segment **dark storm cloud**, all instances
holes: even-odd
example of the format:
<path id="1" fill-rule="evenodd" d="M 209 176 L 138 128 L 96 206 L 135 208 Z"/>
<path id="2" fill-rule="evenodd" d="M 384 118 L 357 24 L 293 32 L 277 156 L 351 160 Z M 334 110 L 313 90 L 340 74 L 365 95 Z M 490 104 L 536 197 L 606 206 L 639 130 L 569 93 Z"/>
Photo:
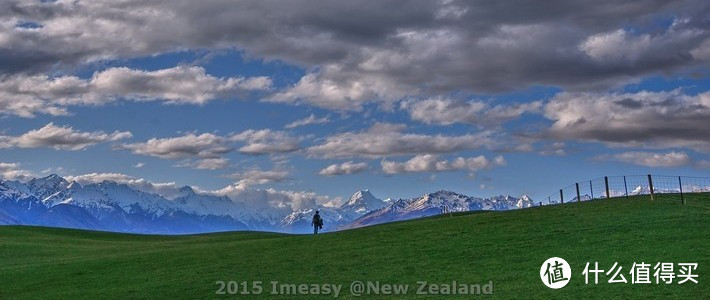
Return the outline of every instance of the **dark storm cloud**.
<path id="1" fill-rule="evenodd" d="M 1 73 L 22 73 L 69 67 L 97 60 L 133 57 L 186 49 L 244 49 L 248 56 L 282 60 L 308 68 L 319 67 L 291 89 L 275 96 L 273 101 L 303 101 L 320 106 L 338 109 L 357 109 L 361 102 L 394 99 L 413 94 L 449 92 L 453 90 L 498 91 L 517 89 L 536 84 L 585 89 L 610 86 L 653 73 L 675 71 L 704 62 L 705 55 L 700 43 L 708 39 L 708 1 L 635 1 L 631 3 L 615 1 L 298 1 L 211 1 L 60 1 L 48 3 L 11 1 L 0 4 L 0 53 L 4 54 L 0 68 Z M 657 29 L 658 19 L 676 16 L 673 26 Z M 14 27 L 20 21 L 36 22 L 44 27 L 32 29 Z M 322 90 L 332 90 L 331 95 L 323 95 Z"/>

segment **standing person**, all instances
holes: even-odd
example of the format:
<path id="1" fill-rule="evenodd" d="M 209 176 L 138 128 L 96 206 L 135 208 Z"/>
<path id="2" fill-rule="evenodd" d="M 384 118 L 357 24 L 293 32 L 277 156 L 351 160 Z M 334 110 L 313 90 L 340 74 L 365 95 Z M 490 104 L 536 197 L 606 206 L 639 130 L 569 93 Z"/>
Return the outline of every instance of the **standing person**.
<path id="1" fill-rule="evenodd" d="M 319 211 L 316 211 L 315 214 L 312 219 L 311 225 L 314 226 L 314 234 L 318 234 L 319 229 L 322 229 L 323 224 L 323 220 L 319 214 Z"/>

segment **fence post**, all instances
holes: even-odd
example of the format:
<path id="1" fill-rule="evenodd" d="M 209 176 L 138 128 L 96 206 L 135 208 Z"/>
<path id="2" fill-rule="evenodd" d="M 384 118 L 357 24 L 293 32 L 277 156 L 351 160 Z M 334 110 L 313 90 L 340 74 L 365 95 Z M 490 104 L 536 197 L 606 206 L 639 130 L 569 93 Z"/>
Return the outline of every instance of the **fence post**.
<path id="1" fill-rule="evenodd" d="M 593 190 L 592 182 L 590 179 L 589 184 L 590 188 L 591 198 L 594 199 L 594 195 Z"/>
<path id="2" fill-rule="evenodd" d="M 625 194 L 627 200 L 628 198 L 628 191 L 626 179 L 626 176 L 623 176 L 624 185 L 625 189 Z"/>
<path id="3" fill-rule="evenodd" d="M 548 205 L 552 204 L 551 203 L 551 200 L 549 196 L 548 197 Z"/>
<path id="4" fill-rule="evenodd" d="M 579 203 L 581 200 L 580 194 L 579 183 L 575 183 L 576 186 L 577 200 Z"/>
<path id="5" fill-rule="evenodd" d="M 678 177 L 680 192 L 681 201 L 683 205 L 685 204 L 685 200 L 684 199 L 682 185 L 681 176 L 678 176 Z"/>
<path id="6" fill-rule="evenodd" d="M 560 202 L 563 203 L 564 203 L 563 192 L 562 188 L 561 190 L 560 188 Z"/>
<path id="7" fill-rule="evenodd" d="M 650 192 L 651 199 L 653 202 L 654 198 L 654 191 L 652 178 L 651 174 L 648 174 L 648 180 Z"/>
<path id="8" fill-rule="evenodd" d="M 609 187 L 608 178 L 606 175 L 604 178 L 605 182 L 605 186 L 606 196 L 607 199 L 610 198 Z"/>

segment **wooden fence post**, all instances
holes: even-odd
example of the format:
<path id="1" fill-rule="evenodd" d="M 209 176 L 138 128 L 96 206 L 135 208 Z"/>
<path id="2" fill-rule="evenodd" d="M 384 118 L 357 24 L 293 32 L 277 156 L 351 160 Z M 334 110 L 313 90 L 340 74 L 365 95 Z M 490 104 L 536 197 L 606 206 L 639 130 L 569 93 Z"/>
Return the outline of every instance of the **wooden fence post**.
<path id="1" fill-rule="evenodd" d="M 563 203 L 564 203 L 563 192 L 562 188 L 561 190 L 560 188 L 560 202 Z"/>
<path id="2" fill-rule="evenodd" d="M 590 188 L 591 198 L 594 199 L 594 195 L 593 190 L 592 182 L 590 179 L 589 184 Z"/>
<path id="3" fill-rule="evenodd" d="M 580 194 L 579 183 L 575 183 L 576 186 L 577 200 L 579 203 L 581 200 Z"/>
<path id="4" fill-rule="evenodd" d="M 607 199 L 610 198 L 609 187 L 608 178 L 606 175 L 604 178 L 605 182 L 605 186 L 606 196 Z"/>
<path id="5" fill-rule="evenodd" d="M 623 176 L 625 191 L 625 195 L 627 200 L 629 196 L 628 195 L 628 189 L 627 185 L 626 176 Z"/>
<path id="6" fill-rule="evenodd" d="M 648 176 L 648 180 L 650 192 L 651 199 L 653 202 L 654 198 L 654 191 L 652 177 L 649 173 Z"/>
<path id="7" fill-rule="evenodd" d="M 681 201 L 684 206 L 685 202 L 683 194 L 682 183 L 681 176 L 678 176 L 679 185 Z"/>

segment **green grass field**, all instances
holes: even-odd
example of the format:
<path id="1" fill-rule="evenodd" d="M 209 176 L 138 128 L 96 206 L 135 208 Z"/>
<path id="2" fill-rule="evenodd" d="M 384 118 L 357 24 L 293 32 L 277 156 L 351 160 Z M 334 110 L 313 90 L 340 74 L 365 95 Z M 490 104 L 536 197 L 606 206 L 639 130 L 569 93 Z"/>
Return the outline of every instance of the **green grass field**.
<path id="1" fill-rule="evenodd" d="M 659 196 L 654 202 L 645 197 L 600 200 L 503 212 L 455 214 L 388 224 L 315 236 L 246 232 L 238 232 L 185 236 L 146 236 L 45 228 L 12 226 L 0 227 L 0 298 L 211 298 L 230 297 L 215 294 L 218 288 L 216 281 L 265 281 L 263 296 L 286 298 L 271 295 L 270 280 L 285 283 L 338 283 L 344 285 L 339 297 L 350 298 L 349 283 L 355 280 L 417 286 L 415 282 L 448 283 L 453 281 L 472 284 L 493 282 L 494 298 L 644 298 L 648 297 L 705 298 L 709 295 L 710 267 L 710 194 L 687 195 L 688 203 L 682 206 L 677 195 Z M 630 281 L 629 271 L 633 262 L 698 263 L 699 283 L 673 284 L 609 284 L 607 275 L 601 273 L 599 285 L 585 285 L 581 274 L 586 262 L 595 261 L 606 271 L 615 262 L 619 262 L 625 277 Z M 571 264 L 573 274 L 570 283 L 562 289 L 552 290 L 543 285 L 538 273 L 543 261 L 553 256 L 563 257 Z M 410 290 L 406 298 L 418 297 Z"/>

